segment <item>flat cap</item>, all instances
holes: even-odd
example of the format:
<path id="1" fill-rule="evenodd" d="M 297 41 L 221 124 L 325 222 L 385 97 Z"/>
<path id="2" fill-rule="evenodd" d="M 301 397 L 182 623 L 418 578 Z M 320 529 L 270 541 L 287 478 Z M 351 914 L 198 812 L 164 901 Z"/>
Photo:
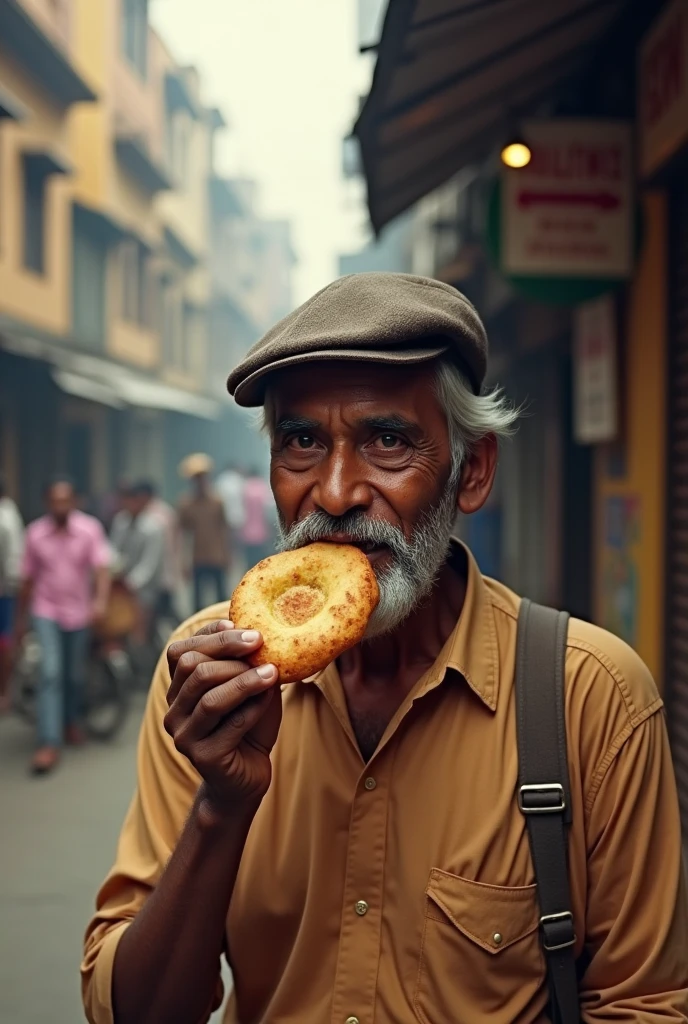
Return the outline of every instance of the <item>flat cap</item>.
<path id="1" fill-rule="evenodd" d="M 263 405 L 268 376 L 280 369 L 312 361 L 329 360 L 365 361 L 392 364 L 425 362 L 445 354 L 463 369 L 476 393 L 480 391 L 486 373 L 488 344 L 484 326 L 476 310 L 466 297 L 450 285 L 428 278 L 406 274 L 374 272 L 350 275 L 334 281 L 272 327 L 229 374 L 227 388 L 239 405 L 249 407 Z"/>

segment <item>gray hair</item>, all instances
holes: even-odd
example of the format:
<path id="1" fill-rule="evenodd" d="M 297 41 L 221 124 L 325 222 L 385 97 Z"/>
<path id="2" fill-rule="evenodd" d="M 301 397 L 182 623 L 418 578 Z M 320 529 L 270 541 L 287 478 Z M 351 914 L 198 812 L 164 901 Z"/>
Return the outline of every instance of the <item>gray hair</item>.
<path id="1" fill-rule="evenodd" d="M 454 363 L 446 359 L 441 359 L 438 364 L 435 386 L 435 391 L 447 417 L 452 458 L 452 476 L 457 480 L 466 457 L 471 454 L 478 442 L 492 433 L 500 441 L 506 440 L 514 434 L 520 410 L 508 399 L 501 388 L 496 387 L 484 394 L 476 395 L 460 370 Z"/>
<path id="2" fill-rule="evenodd" d="M 435 383 L 435 392 L 447 417 L 452 459 L 452 478 L 457 483 L 465 459 L 472 452 L 479 441 L 489 434 L 494 434 L 500 442 L 513 435 L 520 411 L 505 395 L 501 388 L 496 387 L 482 395 L 476 395 L 459 368 L 448 359 L 439 359 L 437 365 Z M 269 388 L 266 393 L 260 426 L 265 433 L 271 434 L 274 427 L 274 400 Z"/>

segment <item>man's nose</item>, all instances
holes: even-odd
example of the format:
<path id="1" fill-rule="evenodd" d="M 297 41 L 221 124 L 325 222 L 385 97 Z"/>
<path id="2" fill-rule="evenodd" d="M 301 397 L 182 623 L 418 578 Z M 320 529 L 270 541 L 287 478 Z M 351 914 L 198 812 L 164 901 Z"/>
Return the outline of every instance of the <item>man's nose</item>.
<path id="1" fill-rule="evenodd" d="M 355 509 L 366 509 L 370 507 L 373 497 L 372 488 L 365 477 L 365 469 L 352 452 L 334 450 L 330 456 L 320 464 L 318 476 L 312 494 L 313 501 L 319 508 L 333 516 L 341 516 Z"/>

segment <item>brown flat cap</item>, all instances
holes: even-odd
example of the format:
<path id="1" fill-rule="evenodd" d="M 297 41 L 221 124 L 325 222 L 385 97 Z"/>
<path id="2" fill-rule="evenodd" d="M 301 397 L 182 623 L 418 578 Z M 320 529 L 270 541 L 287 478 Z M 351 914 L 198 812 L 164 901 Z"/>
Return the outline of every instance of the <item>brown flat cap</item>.
<path id="1" fill-rule="evenodd" d="M 239 405 L 248 407 L 263 405 L 268 375 L 282 368 L 311 361 L 328 360 L 367 361 L 392 364 L 425 362 L 445 353 L 465 371 L 476 393 L 480 392 L 486 371 L 488 342 L 484 326 L 474 306 L 457 289 L 433 279 L 404 274 L 375 272 L 356 274 L 341 278 L 328 285 L 270 329 L 265 336 L 250 349 L 242 362 L 228 375 L 227 388 Z"/>

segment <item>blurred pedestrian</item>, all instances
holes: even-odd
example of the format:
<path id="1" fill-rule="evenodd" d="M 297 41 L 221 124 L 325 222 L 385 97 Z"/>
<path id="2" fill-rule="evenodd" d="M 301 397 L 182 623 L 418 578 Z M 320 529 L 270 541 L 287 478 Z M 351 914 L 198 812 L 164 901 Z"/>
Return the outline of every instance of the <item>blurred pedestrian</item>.
<path id="1" fill-rule="evenodd" d="M 129 490 L 131 485 L 131 481 L 122 478 L 117 483 L 113 489 L 107 492 L 101 500 L 98 518 L 100 519 L 108 533 L 110 532 L 116 515 L 124 506 L 124 497 Z"/>
<path id="2" fill-rule="evenodd" d="M 38 722 L 37 747 L 30 766 L 35 775 L 50 772 L 58 762 L 63 741 L 73 745 L 82 743 L 84 736 L 80 725 L 90 629 L 93 622 L 105 616 L 109 596 L 111 552 L 102 526 L 98 520 L 76 509 L 74 486 L 67 476 L 56 476 L 44 491 L 48 513 L 28 526 L 21 570 L 22 579 L 15 626 L 15 645 L 19 645 L 28 625 L 29 610 L 42 650 L 41 673 L 38 692 Z"/>
<path id="3" fill-rule="evenodd" d="M 152 506 L 155 492 L 154 486 L 147 481 L 141 481 L 131 486 L 124 494 L 123 507 L 114 518 L 111 534 L 111 541 L 115 557 L 114 571 L 117 577 L 128 589 L 135 598 L 138 605 L 138 622 L 134 638 L 141 644 L 148 642 L 155 615 L 159 607 L 164 585 L 166 542 L 165 522 Z"/>
<path id="4" fill-rule="evenodd" d="M 162 499 L 154 487 L 151 499 L 147 507 L 147 512 L 159 520 L 164 530 L 165 548 L 161 581 L 161 591 L 158 609 L 159 614 L 168 620 L 172 619 L 178 622 L 177 607 L 177 593 L 181 585 L 183 572 L 182 535 L 177 511 L 167 502 Z"/>
<path id="5" fill-rule="evenodd" d="M 229 529 L 222 500 L 211 488 L 212 459 L 207 455 L 198 453 L 187 457 L 180 465 L 180 474 L 191 482 L 191 491 L 181 501 L 179 507 L 179 517 L 181 528 L 190 536 L 192 547 L 191 555 L 194 597 L 194 608 L 199 611 L 207 602 L 205 598 L 207 589 L 212 592 L 212 601 L 219 603 L 227 597 L 227 574 L 229 567 Z"/>
<path id="6" fill-rule="evenodd" d="M 244 473 L 232 463 L 228 463 L 226 467 L 218 476 L 215 482 L 215 489 L 223 504 L 227 522 L 233 535 L 238 536 L 245 522 L 246 515 L 244 501 Z"/>
<path id="7" fill-rule="evenodd" d="M 252 469 L 244 482 L 244 498 L 245 520 L 242 532 L 243 546 L 248 569 L 262 559 L 274 553 L 273 532 L 275 513 L 274 501 L 269 484 L 257 469 Z"/>
<path id="8" fill-rule="evenodd" d="M 4 479 L 0 474 L 0 714 L 9 709 L 10 701 L 9 683 L 11 671 L 11 644 L 15 602 L 20 576 L 20 570 L 24 541 L 24 524 L 16 504 L 7 493 Z"/>

